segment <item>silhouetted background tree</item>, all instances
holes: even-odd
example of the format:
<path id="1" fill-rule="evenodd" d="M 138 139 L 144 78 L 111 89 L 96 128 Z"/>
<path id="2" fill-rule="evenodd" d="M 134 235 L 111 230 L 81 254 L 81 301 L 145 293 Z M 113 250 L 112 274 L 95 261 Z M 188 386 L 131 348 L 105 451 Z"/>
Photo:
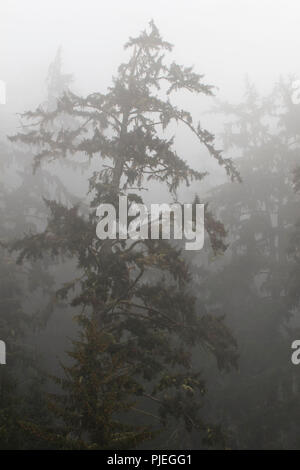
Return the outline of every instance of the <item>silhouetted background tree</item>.
<path id="1" fill-rule="evenodd" d="M 224 313 L 238 342 L 240 357 L 238 375 L 228 375 L 211 394 L 213 412 L 224 424 L 228 431 L 229 441 L 234 448 L 285 448 L 298 446 L 299 414 L 298 406 L 299 392 L 299 377 L 290 359 L 292 340 L 297 337 L 297 308 L 292 309 L 291 302 L 290 274 L 293 264 L 289 251 L 292 230 L 299 213 L 299 199 L 293 190 L 293 174 L 299 161 L 300 108 L 292 102 L 292 81 L 280 81 L 271 94 L 262 98 L 251 83 L 246 83 L 245 101 L 237 105 L 222 103 L 217 108 L 227 116 L 223 139 L 225 152 L 235 153 L 239 157 L 235 161 L 243 180 L 241 185 L 223 185 L 212 190 L 211 195 L 218 214 L 228 230 L 229 247 L 224 257 L 203 272 L 206 282 L 205 299 L 215 310 Z M 299 284 L 294 286 L 294 295 L 298 290 Z"/>

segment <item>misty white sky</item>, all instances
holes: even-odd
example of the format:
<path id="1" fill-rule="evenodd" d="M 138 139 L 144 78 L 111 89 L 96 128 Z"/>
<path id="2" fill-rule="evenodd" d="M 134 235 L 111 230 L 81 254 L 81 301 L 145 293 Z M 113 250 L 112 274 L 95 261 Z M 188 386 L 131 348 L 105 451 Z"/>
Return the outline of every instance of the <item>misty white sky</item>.
<path id="1" fill-rule="evenodd" d="M 110 79 L 122 57 L 122 45 L 130 35 L 136 35 L 152 17 L 165 38 L 175 44 L 175 57 L 180 63 L 194 64 L 198 72 L 205 73 L 207 80 L 218 86 L 222 96 L 239 96 L 246 72 L 261 88 L 268 88 L 281 74 L 300 73 L 299 53 L 300 47 L 300 0 L 126 0 L 0 0 L 0 79 L 6 80 L 8 89 L 8 104 L 11 111 L 20 111 L 18 105 L 30 106 L 43 92 L 44 81 L 49 64 L 53 59 L 58 45 L 63 45 L 65 69 L 75 74 L 76 83 L 83 92 L 93 91 L 108 84 Z"/>

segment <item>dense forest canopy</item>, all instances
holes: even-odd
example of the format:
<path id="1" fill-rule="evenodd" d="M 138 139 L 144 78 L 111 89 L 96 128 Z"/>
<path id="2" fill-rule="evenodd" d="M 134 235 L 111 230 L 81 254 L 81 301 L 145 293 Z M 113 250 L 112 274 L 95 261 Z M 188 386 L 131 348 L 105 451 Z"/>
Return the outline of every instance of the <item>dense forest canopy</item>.
<path id="1" fill-rule="evenodd" d="M 22 112 L 18 129 L 0 143 L 1 160 L 0 191 L 0 339 L 6 341 L 8 367 L 0 365 L 0 449 L 204 449 L 208 448 L 273 449 L 299 448 L 299 373 L 291 358 L 291 344 L 299 335 L 299 277 L 300 104 L 295 99 L 295 79 L 279 79 L 272 91 L 262 96 L 250 81 L 246 81 L 243 102 L 236 104 L 214 99 L 217 89 L 192 67 L 179 64 L 174 58 L 173 45 L 164 40 L 153 19 L 139 35 L 129 38 L 124 47 L 124 60 L 106 87 L 85 95 L 73 90 L 73 75 L 64 72 L 62 48 L 58 51 L 48 70 L 46 97 L 33 110 Z M 183 240 L 148 239 L 100 239 L 96 234 L 98 205 L 111 203 L 119 214 L 119 196 L 127 196 L 128 209 L 165 194 L 175 203 L 205 204 L 205 246 L 199 253 L 186 251 Z M 201 170 L 190 163 L 188 142 L 184 152 L 172 135 L 179 128 L 196 144 Z M 202 124 L 201 98 L 211 99 L 210 115 L 223 124 L 218 135 Z M 203 186 L 211 170 L 210 160 L 224 173 L 221 184 Z M 178 106 L 177 96 L 190 95 L 199 102 L 198 113 Z M 77 181 L 89 190 L 78 198 Z"/>

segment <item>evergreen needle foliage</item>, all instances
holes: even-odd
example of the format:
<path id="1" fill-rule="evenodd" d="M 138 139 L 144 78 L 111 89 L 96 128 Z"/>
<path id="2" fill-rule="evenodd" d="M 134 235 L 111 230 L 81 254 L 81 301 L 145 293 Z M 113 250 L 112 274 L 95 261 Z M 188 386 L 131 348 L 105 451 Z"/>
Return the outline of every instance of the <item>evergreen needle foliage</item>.
<path id="1" fill-rule="evenodd" d="M 84 98 L 67 90 L 52 109 L 39 108 L 24 115 L 30 122 L 30 130 L 10 138 L 38 148 L 35 158 L 35 167 L 53 160 L 67 160 L 80 153 L 103 163 L 100 171 L 95 171 L 89 182 L 90 205 L 88 209 L 77 206 L 70 207 L 54 201 L 45 200 L 50 213 L 46 231 L 33 235 L 29 234 L 14 244 L 14 249 L 19 250 L 19 262 L 38 260 L 47 254 L 76 259 L 80 275 L 60 289 L 56 295 L 82 310 L 78 317 L 80 334 L 69 353 L 72 359 L 71 365 L 64 367 L 64 377 L 56 380 L 64 391 L 51 399 L 51 408 L 58 418 L 56 429 L 43 429 L 31 422 L 23 425 L 56 448 L 107 449 L 133 448 L 161 433 L 171 433 L 175 427 L 182 426 L 188 431 L 198 431 L 211 443 L 215 442 L 214 428 L 207 425 L 201 414 L 205 385 L 199 371 L 193 369 L 193 351 L 200 346 L 213 354 L 224 369 L 236 365 L 236 344 L 222 321 L 197 309 L 194 296 L 189 289 L 190 273 L 179 247 L 165 240 L 138 240 L 132 243 L 124 240 L 99 240 L 96 236 L 96 209 L 99 204 L 111 203 L 118 209 L 119 195 L 127 195 L 129 203 L 143 202 L 140 190 L 152 180 L 166 184 L 173 197 L 180 185 L 202 180 L 207 173 L 193 170 L 175 150 L 173 139 L 165 138 L 165 131 L 172 122 L 184 125 L 234 181 L 239 175 L 230 159 L 224 158 L 220 150 L 215 148 L 213 135 L 194 121 L 190 113 L 171 104 L 171 96 L 180 89 L 195 94 L 212 95 L 212 87 L 203 83 L 203 76 L 196 74 L 191 67 L 184 67 L 175 63 L 167 64 L 164 54 L 172 51 L 172 45 L 162 39 L 154 23 L 150 22 L 149 29 L 128 41 L 125 47 L 131 53 L 128 62 L 122 64 L 107 93 L 94 93 Z M 224 249 L 224 228 L 207 212 L 207 229 L 214 250 Z M 72 118 L 72 127 L 58 126 L 63 115 Z"/>

